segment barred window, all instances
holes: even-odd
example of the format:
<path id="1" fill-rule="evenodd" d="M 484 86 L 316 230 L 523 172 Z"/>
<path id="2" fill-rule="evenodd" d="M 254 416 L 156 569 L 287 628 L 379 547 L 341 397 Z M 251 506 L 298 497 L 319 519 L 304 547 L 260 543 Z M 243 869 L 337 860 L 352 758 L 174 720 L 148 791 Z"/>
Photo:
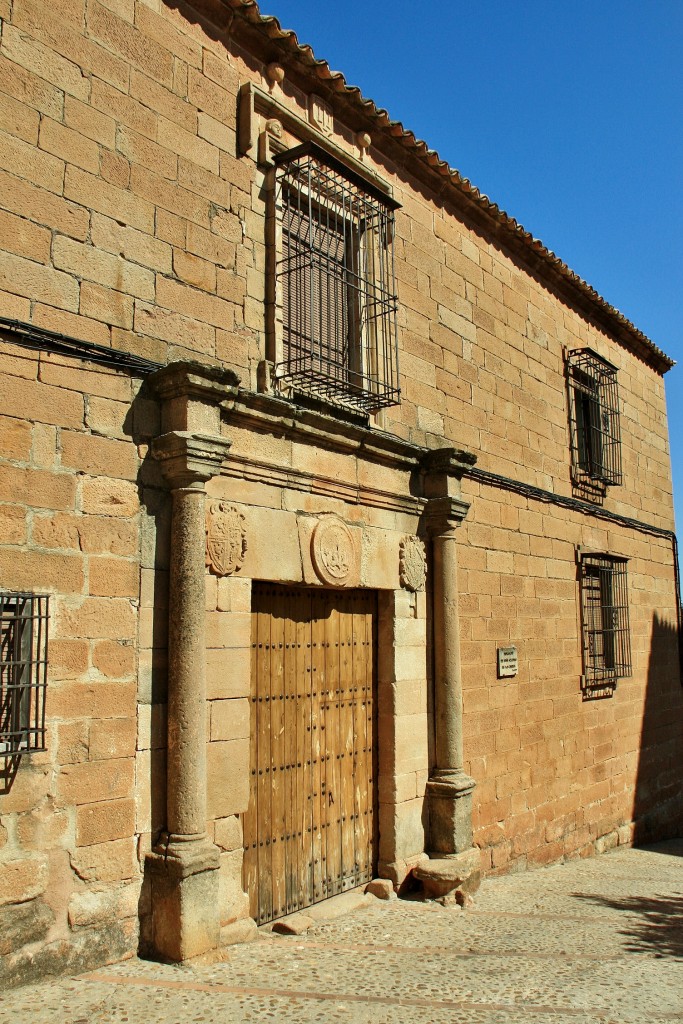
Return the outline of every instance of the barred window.
<path id="1" fill-rule="evenodd" d="M 275 156 L 277 213 L 281 231 L 281 244 L 276 263 L 276 317 L 281 323 L 281 339 L 276 360 L 276 376 L 280 389 L 300 391 L 368 413 L 399 402 L 396 316 L 397 310 L 392 247 L 395 202 L 310 142 Z"/>
<path id="2" fill-rule="evenodd" d="M 618 678 L 631 676 L 631 654 L 627 586 L 627 560 L 618 556 L 602 553 L 579 553 L 583 652 L 584 688 L 609 687 L 614 689 Z"/>
<path id="3" fill-rule="evenodd" d="M 12 776 L 22 752 L 45 750 L 45 703 L 49 598 L 26 593 L 0 593 L 0 784 Z"/>
<path id="4" fill-rule="evenodd" d="M 580 483 L 597 483 L 604 486 L 622 484 L 621 448 L 617 375 L 617 369 L 590 349 L 582 349 L 569 352 L 567 364 L 569 395 L 572 468 L 574 479 Z"/>

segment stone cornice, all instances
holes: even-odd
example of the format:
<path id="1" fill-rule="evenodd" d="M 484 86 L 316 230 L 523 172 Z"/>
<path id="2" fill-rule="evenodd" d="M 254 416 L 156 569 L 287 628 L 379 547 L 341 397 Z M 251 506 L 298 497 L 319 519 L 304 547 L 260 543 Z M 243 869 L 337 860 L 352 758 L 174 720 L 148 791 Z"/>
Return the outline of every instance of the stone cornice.
<path id="1" fill-rule="evenodd" d="M 465 472 L 475 464 L 476 456 L 466 451 L 450 448 L 430 449 L 369 425 L 366 417 L 330 406 L 314 406 L 273 395 L 241 388 L 236 374 L 221 368 L 186 361 L 167 365 L 150 376 L 149 383 L 165 409 L 164 421 L 167 432 L 153 444 L 154 457 L 166 464 L 165 473 L 188 476 L 198 472 L 197 480 L 207 479 L 218 470 L 200 470 L 200 464 L 220 467 L 221 458 L 210 456 L 210 443 L 220 446 L 218 412 L 228 437 L 231 426 L 286 439 L 314 448 L 355 457 L 369 463 L 387 466 L 415 475 L 406 497 L 412 502 L 452 493 Z M 216 420 L 207 433 L 204 413 L 192 413 L 193 409 L 214 410 Z M 190 438 L 196 447 L 204 445 L 205 455 L 191 453 Z M 230 445 L 226 439 L 222 450 L 226 455 Z M 249 457 L 242 456 L 245 469 L 250 463 Z M 183 457 L 187 463 L 187 470 L 180 469 Z"/>
<path id="2" fill-rule="evenodd" d="M 225 422 L 282 437 L 286 437 L 330 451 L 357 456 L 368 461 L 410 470 L 418 468 L 428 449 L 360 422 L 315 409 L 272 395 L 247 391 L 240 389 L 233 399 L 223 404 Z"/>
<path id="3" fill-rule="evenodd" d="M 422 484 L 423 495 L 429 500 L 430 507 L 437 499 L 448 499 L 456 503 L 461 501 L 461 478 L 476 464 L 476 457 L 473 453 L 453 448 L 442 448 L 426 452 L 421 461 L 421 465 L 423 477 Z"/>
<path id="4" fill-rule="evenodd" d="M 303 142 L 311 141 L 344 164 L 346 168 L 360 177 L 368 187 L 379 193 L 383 200 L 398 206 L 393 199 L 393 191 L 373 169 L 336 143 L 334 139 L 323 136 L 320 131 L 302 118 L 277 96 L 260 88 L 251 81 L 241 85 L 239 97 L 238 144 L 240 155 L 251 154 L 256 160 L 258 152 L 258 123 L 255 114 L 261 114 L 277 120 L 285 130 Z M 259 159 L 259 163 L 268 164 L 269 160 Z"/>
<path id="5" fill-rule="evenodd" d="M 427 450 L 422 459 L 422 467 L 425 475 L 444 475 L 458 479 L 461 479 L 464 474 L 475 465 L 477 458 L 475 454 L 467 451 L 449 447 Z"/>
<path id="6" fill-rule="evenodd" d="M 240 377 L 230 370 L 214 366 L 207 366 L 197 362 L 183 361 L 171 363 L 156 371 L 148 377 L 148 384 L 160 401 L 168 401 L 175 398 L 184 397 L 204 402 L 219 404 L 233 396 L 240 383 Z"/>

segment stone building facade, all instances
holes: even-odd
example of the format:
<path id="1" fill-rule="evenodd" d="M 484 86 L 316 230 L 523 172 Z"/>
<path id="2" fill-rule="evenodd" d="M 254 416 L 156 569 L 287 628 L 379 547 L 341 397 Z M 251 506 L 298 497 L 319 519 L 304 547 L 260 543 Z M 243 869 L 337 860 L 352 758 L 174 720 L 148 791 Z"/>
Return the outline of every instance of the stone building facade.
<path id="1" fill-rule="evenodd" d="M 381 875 L 401 888 L 417 875 L 429 889 L 475 886 L 479 874 L 539 865 L 681 830 L 681 687 L 675 539 L 663 375 L 673 364 L 659 349 L 521 227 L 248 0 L 0 0 L 0 224 L 0 523 L 2 694 L 0 768 L 0 977 L 9 984 L 148 951 L 177 961 L 252 935 L 255 925 Z"/>

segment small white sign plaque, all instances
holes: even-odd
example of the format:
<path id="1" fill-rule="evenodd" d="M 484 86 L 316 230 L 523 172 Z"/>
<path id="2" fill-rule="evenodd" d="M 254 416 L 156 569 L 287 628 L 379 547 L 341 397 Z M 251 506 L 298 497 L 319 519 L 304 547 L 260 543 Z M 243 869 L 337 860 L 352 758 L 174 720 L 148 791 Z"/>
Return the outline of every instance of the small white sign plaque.
<path id="1" fill-rule="evenodd" d="M 518 672 L 518 652 L 515 646 L 497 648 L 498 668 L 498 678 L 514 677 Z"/>

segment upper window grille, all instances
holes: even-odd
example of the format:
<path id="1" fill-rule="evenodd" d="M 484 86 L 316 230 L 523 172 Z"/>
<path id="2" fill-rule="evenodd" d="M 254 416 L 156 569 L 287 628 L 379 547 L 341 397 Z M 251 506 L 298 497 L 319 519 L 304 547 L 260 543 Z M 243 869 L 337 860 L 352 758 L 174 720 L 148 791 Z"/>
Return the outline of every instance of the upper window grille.
<path id="1" fill-rule="evenodd" d="M 631 654 L 627 586 L 627 559 L 604 553 L 580 554 L 580 575 L 584 681 L 585 688 L 606 687 L 614 688 L 618 678 L 631 676 Z"/>
<path id="2" fill-rule="evenodd" d="M 281 321 L 281 343 L 277 354 L 276 377 L 282 387 L 300 391 L 368 413 L 399 402 L 395 283 L 392 246 L 395 202 L 310 142 L 276 156 L 276 199 L 282 242 L 276 258 L 276 318 Z"/>
<path id="3" fill-rule="evenodd" d="M 0 774 L 7 778 L 23 752 L 45 750 L 45 695 L 46 687 L 49 597 L 23 593 L 0 593 Z"/>
<path id="4" fill-rule="evenodd" d="M 604 486 L 622 484 L 621 446 L 617 374 L 616 368 L 589 349 L 571 351 L 567 362 L 569 394 L 572 466 L 575 480 L 580 483 L 598 483 Z"/>

